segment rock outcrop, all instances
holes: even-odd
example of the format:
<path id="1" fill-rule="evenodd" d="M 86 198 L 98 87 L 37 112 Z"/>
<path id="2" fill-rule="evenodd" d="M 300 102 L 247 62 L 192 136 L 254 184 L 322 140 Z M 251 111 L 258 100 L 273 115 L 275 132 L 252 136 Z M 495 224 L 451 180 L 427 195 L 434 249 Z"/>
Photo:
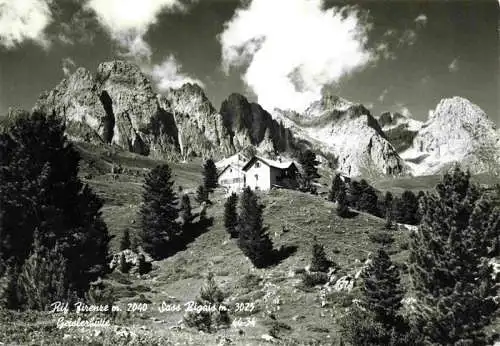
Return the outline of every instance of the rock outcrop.
<path id="1" fill-rule="evenodd" d="M 274 114 L 275 118 L 281 120 L 285 126 L 290 127 L 295 136 L 310 143 L 312 147 L 319 149 L 324 154 L 333 154 L 338 160 L 338 170 L 349 176 L 389 174 L 396 175 L 405 174 L 407 167 L 395 149 L 387 139 L 378 122 L 363 105 L 351 103 L 336 96 L 324 95 L 320 101 L 315 102 L 302 114 L 287 111 L 275 110 Z"/>
<path id="2" fill-rule="evenodd" d="M 200 87 L 189 83 L 178 89 L 170 89 L 162 95 L 156 94 L 151 83 L 139 67 L 131 63 L 122 61 L 102 62 L 98 67 L 95 77 L 86 69 L 78 68 L 75 73 L 64 79 L 52 90 L 41 95 L 32 110 L 58 114 L 65 120 L 68 135 L 71 139 L 96 143 L 114 144 L 135 153 L 161 158 L 171 158 L 186 159 L 192 156 L 196 156 L 220 158 L 229 156 L 246 147 L 253 146 L 264 154 L 287 150 L 293 145 L 293 138 L 290 132 L 273 120 L 271 116 L 257 104 L 250 103 L 241 95 L 231 95 L 222 105 L 221 112 L 217 112 Z"/>
<path id="3" fill-rule="evenodd" d="M 500 140 L 494 124 L 480 107 L 461 97 L 442 99 L 428 120 L 418 132 L 414 139 L 411 147 L 400 155 L 410 163 L 415 175 L 421 175 L 436 174 L 448 169 L 456 163 L 465 169 L 469 169 L 474 173 L 488 172 L 498 174 L 500 158 Z"/>

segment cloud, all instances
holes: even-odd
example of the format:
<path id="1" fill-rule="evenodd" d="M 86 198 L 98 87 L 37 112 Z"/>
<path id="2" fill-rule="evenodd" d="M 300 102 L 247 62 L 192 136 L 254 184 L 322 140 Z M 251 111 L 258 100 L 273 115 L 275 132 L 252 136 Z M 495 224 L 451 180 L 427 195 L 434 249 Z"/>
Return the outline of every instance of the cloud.
<path id="1" fill-rule="evenodd" d="M 61 42 L 68 45 L 74 45 L 75 43 L 82 44 L 91 44 L 95 37 L 96 28 L 98 25 L 97 20 L 93 12 L 81 8 L 72 15 L 69 21 L 65 22 L 60 22 L 58 30 L 57 39 Z"/>
<path id="2" fill-rule="evenodd" d="M 50 41 L 45 34 L 45 30 L 49 24 L 53 21 L 53 17 L 50 7 L 52 0 L 0 0 L 0 45 L 8 49 L 12 49 L 27 40 L 35 42 L 45 48 L 50 47 Z"/>
<path id="3" fill-rule="evenodd" d="M 160 64 L 153 67 L 150 73 L 154 80 L 157 84 L 158 88 L 162 91 L 166 91 L 170 88 L 179 88 L 186 83 L 195 83 L 203 87 L 205 86 L 201 81 L 190 77 L 180 71 L 182 67 L 176 60 L 174 56 L 170 55 Z"/>
<path id="4" fill-rule="evenodd" d="M 412 114 L 408 107 L 404 106 L 402 108 L 401 106 L 400 112 L 402 115 L 408 118 L 412 118 Z"/>
<path id="5" fill-rule="evenodd" d="M 64 76 L 66 76 L 66 77 L 70 75 L 76 66 L 74 60 L 69 57 L 66 57 L 62 59 L 62 68 Z"/>
<path id="6" fill-rule="evenodd" d="M 460 67 L 459 66 L 459 62 L 458 58 L 455 58 L 448 66 L 448 70 L 453 73 L 459 71 Z"/>
<path id="7" fill-rule="evenodd" d="M 159 14 L 165 11 L 177 12 L 187 10 L 187 6 L 179 0 L 88 0 L 86 7 L 95 13 L 98 21 L 107 31 L 112 39 L 118 43 L 121 50 L 118 54 L 138 64 L 144 72 L 152 77 L 160 90 L 164 90 L 181 87 L 185 82 L 196 83 L 203 87 L 202 82 L 181 72 L 182 66 L 178 63 L 173 55 L 169 56 L 159 64 L 152 64 L 152 48 L 144 38 L 149 29 L 157 23 Z"/>
<path id="8" fill-rule="evenodd" d="M 428 19 L 427 15 L 422 13 L 417 16 L 414 21 L 419 25 L 423 27 L 425 27 L 428 21 Z"/>
<path id="9" fill-rule="evenodd" d="M 410 46 L 414 45 L 417 39 L 417 34 L 414 30 L 410 29 L 406 29 L 408 30 L 405 30 L 399 39 L 399 44 L 402 45 L 406 45 Z"/>
<path id="10" fill-rule="evenodd" d="M 380 96 L 379 95 L 378 99 L 380 103 L 384 102 L 385 98 L 387 95 L 389 91 L 387 88 L 385 89 L 384 89 Z"/>
<path id="11" fill-rule="evenodd" d="M 150 27 L 157 23 L 158 15 L 164 11 L 182 11 L 186 8 L 184 4 L 178 0 L 88 0 L 85 6 L 96 14 L 98 20 L 109 33 L 112 39 L 116 40 L 125 51 L 123 55 L 135 58 L 138 60 L 149 60 L 151 57 L 151 48 L 144 38 Z"/>
<path id="12" fill-rule="evenodd" d="M 324 9 L 324 0 L 252 0 L 247 6 L 237 10 L 232 19 L 225 24 L 224 31 L 218 36 L 222 49 L 222 67 L 227 73 L 231 67 L 244 67 L 245 71 L 242 79 L 258 98 L 259 103 L 271 111 L 274 107 L 303 111 L 311 102 L 320 98 L 322 87 L 337 83 L 344 77 L 374 61 L 376 53 L 366 47 L 370 26 L 361 12 L 352 7 Z"/>

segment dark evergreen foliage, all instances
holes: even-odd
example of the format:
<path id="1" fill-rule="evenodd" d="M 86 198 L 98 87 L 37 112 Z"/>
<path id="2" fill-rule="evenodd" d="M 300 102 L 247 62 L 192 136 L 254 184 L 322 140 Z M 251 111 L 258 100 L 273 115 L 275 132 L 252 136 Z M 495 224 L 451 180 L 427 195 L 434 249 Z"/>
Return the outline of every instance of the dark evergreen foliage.
<path id="1" fill-rule="evenodd" d="M 218 180 L 217 182 L 218 175 L 216 166 L 213 160 L 211 159 L 207 159 L 204 164 L 203 169 L 203 185 L 207 193 L 211 193 L 218 185 Z"/>
<path id="2" fill-rule="evenodd" d="M 191 202 L 188 194 L 183 194 L 181 198 L 180 210 L 179 215 L 181 219 L 184 226 L 188 226 L 191 222 L 193 218 L 191 204 Z"/>
<path id="3" fill-rule="evenodd" d="M 419 205 L 418 198 L 412 191 L 407 190 L 402 193 L 402 197 L 394 201 L 394 217 L 397 222 L 406 224 L 415 225 L 419 225 L 420 219 L 418 209 Z"/>
<path id="4" fill-rule="evenodd" d="M 498 306 L 494 298 L 498 295 L 496 286 L 497 282 L 488 263 L 490 257 L 498 256 L 500 229 L 500 212 L 479 188 L 470 182 L 470 174 L 462 172 L 457 167 L 452 173 L 445 175 L 442 182 L 436 188 L 436 194 L 426 194 L 421 201 L 423 216 L 419 231 L 414 233 L 410 245 L 410 274 L 418 305 L 414 318 L 416 331 L 424 337 L 426 344 L 461 345 L 484 345 L 488 344 L 482 328 L 489 324 L 496 313 Z"/>
<path id="5" fill-rule="evenodd" d="M 196 192 L 196 196 L 195 198 L 198 203 L 201 204 L 208 201 L 208 192 L 206 188 L 202 185 L 199 185 Z"/>
<path id="6" fill-rule="evenodd" d="M 315 236 L 313 241 L 312 250 L 312 257 L 310 269 L 311 271 L 322 272 L 328 272 L 329 268 L 334 264 L 327 258 L 323 245 L 319 244 Z"/>
<path id="7" fill-rule="evenodd" d="M 198 306 L 213 307 L 213 311 L 203 311 L 199 312 L 193 311 L 188 311 L 183 318 L 187 326 L 202 331 L 210 333 L 215 331 L 218 329 L 228 327 L 231 322 L 228 310 L 223 304 L 224 300 L 224 295 L 215 282 L 213 274 L 209 273 L 203 287 L 201 288 L 199 297 L 196 298 L 195 302 Z"/>
<path id="8" fill-rule="evenodd" d="M 131 269 L 132 265 L 126 261 L 126 258 L 124 253 L 123 252 L 120 256 L 119 268 L 120 272 L 125 273 L 123 274 L 129 273 L 130 269 Z"/>
<path id="9" fill-rule="evenodd" d="M 174 246 L 176 239 L 179 235 L 180 231 L 180 227 L 176 220 L 179 215 L 179 211 L 177 207 L 178 200 L 177 196 L 173 190 L 173 184 L 171 170 L 169 166 L 165 164 L 156 167 L 146 176 L 144 184 L 143 201 L 140 211 L 142 225 L 141 236 L 143 249 L 155 259 L 160 259 L 164 257 L 167 252 L 169 246 Z"/>
<path id="10" fill-rule="evenodd" d="M 357 208 L 361 211 L 363 211 L 377 216 L 381 216 L 378 207 L 378 198 L 376 192 L 374 188 L 368 184 L 366 180 L 362 179 L 359 184 L 360 192 L 359 199 L 357 204 Z"/>
<path id="11" fill-rule="evenodd" d="M 337 195 L 339 194 L 340 190 L 344 184 L 343 180 L 341 178 L 339 173 L 336 173 L 332 181 L 331 189 L 330 189 L 328 197 L 328 200 L 334 202 L 337 200 Z"/>
<path id="12" fill-rule="evenodd" d="M 239 237 L 238 240 L 238 245 L 243 252 L 252 262 L 258 268 L 262 268 L 271 264 L 274 260 L 274 252 L 272 242 L 267 232 L 267 228 L 263 226 L 263 212 L 264 206 L 258 202 L 258 198 L 248 186 L 243 192 L 240 203 L 241 203 L 237 229 Z"/>
<path id="13" fill-rule="evenodd" d="M 320 176 L 318 173 L 318 168 L 319 162 L 316 158 L 316 154 L 311 150 L 307 149 L 299 154 L 298 160 L 302 168 L 301 190 L 314 193 L 317 191 L 314 185 L 313 185 Z"/>
<path id="14" fill-rule="evenodd" d="M 122 236 L 120 243 L 120 251 L 126 250 L 127 249 L 131 249 L 131 240 L 130 233 L 129 229 L 125 229 Z"/>
<path id="15" fill-rule="evenodd" d="M 232 238 L 237 238 L 238 234 L 237 230 L 238 218 L 237 210 L 238 196 L 233 192 L 227 199 L 224 206 L 224 225 L 226 230 Z"/>
<path id="16" fill-rule="evenodd" d="M 6 131 L 0 134 L 0 201 L 3 217 L 0 227 L 0 253 L 4 261 L 11 260 L 15 267 L 21 268 L 28 256 L 39 256 L 41 250 L 51 253 L 57 244 L 59 258 L 55 255 L 50 258 L 66 261 L 68 270 L 64 277 L 81 296 L 88 288 L 89 283 L 108 271 L 108 245 L 110 238 L 100 212 L 102 201 L 78 178 L 78 172 L 80 156 L 71 143 L 68 142 L 64 133 L 65 128 L 61 120 L 53 115 L 49 116 L 39 113 L 18 116 Z M 40 249 L 33 249 L 34 231 L 38 229 Z"/>
<path id="17" fill-rule="evenodd" d="M 342 217 L 346 217 L 349 211 L 346 193 L 346 187 L 342 185 L 337 196 L 337 206 L 336 211 L 338 216 Z"/>

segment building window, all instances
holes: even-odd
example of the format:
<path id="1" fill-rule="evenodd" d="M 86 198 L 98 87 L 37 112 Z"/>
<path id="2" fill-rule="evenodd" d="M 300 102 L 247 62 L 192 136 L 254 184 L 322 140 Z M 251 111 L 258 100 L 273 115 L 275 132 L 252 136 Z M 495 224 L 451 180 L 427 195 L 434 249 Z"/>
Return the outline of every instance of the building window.
<path id="1" fill-rule="evenodd" d="M 258 174 L 255 174 L 255 180 L 258 181 Z"/>
<path id="2" fill-rule="evenodd" d="M 260 166 L 260 162 L 256 162 L 255 165 L 256 168 L 259 168 Z"/>

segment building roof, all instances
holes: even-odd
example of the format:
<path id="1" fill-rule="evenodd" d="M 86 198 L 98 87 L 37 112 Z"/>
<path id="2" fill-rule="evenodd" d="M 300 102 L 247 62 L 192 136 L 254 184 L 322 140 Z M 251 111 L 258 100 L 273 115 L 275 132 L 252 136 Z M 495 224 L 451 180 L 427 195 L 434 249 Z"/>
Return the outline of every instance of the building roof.
<path id="1" fill-rule="evenodd" d="M 240 171 L 242 171 L 242 166 L 235 165 L 231 164 L 229 164 L 221 170 L 219 172 L 217 176 L 218 177 L 220 177 L 229 167 L 230 169 L 230 167 Z"/>
<path id="2" fill-rule="evenodd" d="M 248 161 L 248 158 L 247 158 L 243 155 L 241 153 L 237 153 L 237 154 L 231 156 L 227 158 L 225 158 L 215 163 L 217 169 L 221 169 L 224 170 L 226 169 L 228 165 L 233 165 L 241 167 L 245 165 Z"/>
<path id="3" fill-rule="evenodd" d="M 258 160 L 271 167 L 277 168 L 280 169 L 287 169 L 291 167 L 291 166 L 296 164 L 292 161 L 277 161 L 263 158 L 261 157 L 255 156 L 247 162 L 242 168 L 242 170 L 246 171 L 256 160 Z"/>

